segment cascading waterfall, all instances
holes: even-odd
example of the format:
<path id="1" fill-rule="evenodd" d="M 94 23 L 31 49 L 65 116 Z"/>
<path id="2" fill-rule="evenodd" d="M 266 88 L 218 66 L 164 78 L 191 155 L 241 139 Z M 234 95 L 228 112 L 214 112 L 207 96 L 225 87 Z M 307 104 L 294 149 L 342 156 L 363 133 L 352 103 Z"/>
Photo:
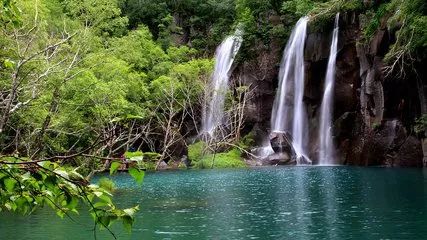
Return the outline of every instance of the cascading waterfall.
<path id="1" fill-rule="evenodd" d="M 292 143 L 297 156 L 297 163 L 300 164 L 303 158 L 308 161 L 307 153 L 308 133 L 308 123 L 305 105 L 303 101 L 305 73 L 304 60 L 304 50 L 308 18 L 304 17 L 299 20 L 294 28 L 286 46 L 280 68 L 279 79 L 279 86 L 274 103 L 272 114 L 271 123 L 273 132 L 287 132 L 291 133 L 293 139 Z"/>
<path id="2" fill-rule="evenodd" d="M 205 95 L 208 100 L 203 110 L 202 133 L 208 133 L 212 137 L 216 129 L 221 125 L 224 113 L 224 102 L 228 87 L 230 72 L 234 59 L 243 41 L 241 31 L 237 30 L 235 34 L 226 38 L 217 49 L 215 55 L 215 66 L 213 75 L 211 81 L 211 86 L 208 90 Z"/>
<path id="3" fill-rule="evenodd" d="M 335 21 L 332 40 L 325 81 L 323 98 L 321 108 L 320 119 L 319 142 L 319 164 L 323 165 L 334 164 L 336 163 L 335 158 L 335 148 L 333 143 L 331 127 L 332 125 L 333 101 L 335 79 L 336 67 L 336 61 L 338 41 L 339 27 L 339 12 L 336 16 Z"/>

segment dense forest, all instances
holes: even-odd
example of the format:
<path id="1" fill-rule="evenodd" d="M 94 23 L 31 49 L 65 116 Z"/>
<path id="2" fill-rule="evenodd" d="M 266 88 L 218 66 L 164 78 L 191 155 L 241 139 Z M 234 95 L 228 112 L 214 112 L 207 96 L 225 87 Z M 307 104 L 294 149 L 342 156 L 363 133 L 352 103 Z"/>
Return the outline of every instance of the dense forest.
<path id="1" fill-rule="evenodd" d="M 314 78 L 324 74 L 331 31 L 336 14 L 340 12 L 341 41 L 339 45 L 337 82 L 337 101 L 334 114 L 336 143 L 342 156 L 340 164 L 365 165 L 420 166 L 423 158 L 422 149 L 427 128 L 426 78 L 427 38 L 427 3 L 422 0 L 174 0 L 1 0 L 0 13 L 0 210 L 29 214 L 40 206 L 49 205 L 62 217 L 76 211 L 79 202 L 87 204 L 97 224 L 107 228 L 113 220 L 120 219 L 128 228 L 138 207 L 121 210 L 113 204 L 107 183 L 100 186 L 89 184 L 93 174 L 105 171 L 116 172 L 125 158 L 134 160 L 128 172 L 140 183 L 145 170 L 187 168 L 242 167 L 259 164 L 253 148 L 261 145 L 268 133 L 273 99 L 278 80 L 280 58 L 293 28 L 300 17 L 309 16 L 305 58 L 308 70 L 304 101 L 312 107 L 307 110 L 314 117 L 318 108 L 320 83 Z M 215 50 L 227 36 L 234 34 L 236 30 L 240 31 L 243 41 L 232 68 L 230 88 L 225 98 L 226 133 L 215 139 L 207 139 L 201 130 L 203 111 L 212 89 L 210 83 L 215 64 Z M 400 130 L 395 138 L 406 138 L 389 149 L 381 149 L 387 119 L 397 119 Z M 373 90 L 362 97 L 364 85 Z"/>

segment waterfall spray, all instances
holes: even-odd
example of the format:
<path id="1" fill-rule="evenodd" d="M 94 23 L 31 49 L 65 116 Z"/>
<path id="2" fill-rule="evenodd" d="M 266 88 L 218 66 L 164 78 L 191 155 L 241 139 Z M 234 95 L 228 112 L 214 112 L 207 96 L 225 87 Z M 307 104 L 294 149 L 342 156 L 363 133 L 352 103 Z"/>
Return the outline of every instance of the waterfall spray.
<path id="1" fill-rule="evenodd" d="M 327 69 L 324 88 L 324 93 L 321 108 L 320 118 L 319 141 L 319 164 L 323 165 L 334 164 L 336 163 L 335 156 L 335 148 L 333 143 L 332 134 L 332 124 L 333 104 L 334 86 L 335 82 L 336 64 L 337 48 L 338 44 L 339 24 L 339 12 L 336 16 L 335 21 L 332 40 L 329 59 Z"/>
<path id="2" fill-rule="evenodd" d="M 308 133 L 308 123 L 305 105 L 303 101 L 304 91 L 305 72 L 304 63 L 304 50 L 308 18 L 303 16 L 297 23 L 285 48 L 279 74 L 279 87 L 277 91 L 272 113 L 271 124 L 273 132 L 287 132 L 291 134 L 293 139 L 292 144 L 295 150 L 297 157 L 297 163 L 300 164 L 303 158 L 308 161 L 307 153 Z"/>
<path id="3" fill-rule="evenodd" d="M 228 87 L 230 72 L 234 59 L 242 43 L 241 31 L 237 30 L 235 34 L 226 38 L 217 49 L 215 55 L 215 66 L 213 75 L 211 79 L 211 85 L 206 95 L 207 100 L 203 110 L 202 131 L 204 133 L 208 133 L 213 138 L 214 133 L 221 124 L 223 119 L 224 111 L 224 102 Z"/>

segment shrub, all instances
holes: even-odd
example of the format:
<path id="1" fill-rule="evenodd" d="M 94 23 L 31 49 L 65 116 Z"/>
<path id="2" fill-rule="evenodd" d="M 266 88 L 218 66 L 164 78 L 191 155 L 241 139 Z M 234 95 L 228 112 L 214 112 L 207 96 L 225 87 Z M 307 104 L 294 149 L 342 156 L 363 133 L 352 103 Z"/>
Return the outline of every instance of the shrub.
<path id="1" fill-rule="evenodd" d="M 188 146 L 188 157 L 190 161 L 194 164 L 201 160 L 206 153 L 207 147 L 206 143 L 202 141 L 199 141 Z"/>
<path id="2" fill-rule="evenodd" d="M 206 168 L 237 168 L 246 167 L 246 165 L 242 159 L 240 150 L 236 148 L 233 148 L 233 149 L 227 152 L 214 154 L 210 154 L 203 157 L 196 165 L 197 168 L 205 169 Z"/>
<path id="3" fill-rule="evenodd" d="M 346 12 L 361 10 L 363 7 L 362 1 L 356 0 L 334 0 L 326 2 L 316 4 L 316 6 L 310 11 L 309 15 L 311 19 L 311 27 L 314 27 L 314 29 L 321 29 L 326 27 L 331 21 L 337 13 L 341 13 Z"/>
<path id="4" fill-rule="evenodd" d="M 424 137 L 425 133 L 427 129 L 427 114 L 423 114 L 422 116 L 417 119 L 416 120 L 414 128 L 415 133 Z"/>
<path id="5" fill-rule="evenodd" d="M 253 146 L 255 145 L 255 135 L 253 131 L 246 135 L 239 141 L 238 146 L 244 149 L 248 149 Z"/>

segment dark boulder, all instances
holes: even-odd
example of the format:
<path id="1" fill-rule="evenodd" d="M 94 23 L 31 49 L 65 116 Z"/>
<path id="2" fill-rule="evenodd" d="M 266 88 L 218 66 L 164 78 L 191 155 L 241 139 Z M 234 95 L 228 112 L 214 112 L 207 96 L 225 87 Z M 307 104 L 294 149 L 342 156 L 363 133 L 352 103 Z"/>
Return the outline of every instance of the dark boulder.
<path id="1" fill-rule="evenodd" d="M 275 153 L 286 153 L 292 157 L 296 156 L 295 155 L 295 151 L 292 145 L 292 138 L 288 132 L 273 132 L 271 133 L 270 134 L 270 142 L 271 146 Z"/>
<path id="2" fill-rule="evenodd" d="M 403 143 L 398 149 L 393 162 L 393 166 L 406 167 L 423 167 L 423 153 L 422 149 L 421 142 L 420 140 L 413 136 L 410 136 L 405 139 Z"/>
<path id="3" fill-rule="evenodd" d="M 387 120 L 375 128 L 368 137 L 364 147 L 364 154 L 363 158 L 365 162 L 365 165 L 385 165 L 395 167 L 422 167 L 423 163 L 423 153 L 421 143 L 421 141 L 415 137 L 408 134 L 401 122 L 397 120 Z"/>

